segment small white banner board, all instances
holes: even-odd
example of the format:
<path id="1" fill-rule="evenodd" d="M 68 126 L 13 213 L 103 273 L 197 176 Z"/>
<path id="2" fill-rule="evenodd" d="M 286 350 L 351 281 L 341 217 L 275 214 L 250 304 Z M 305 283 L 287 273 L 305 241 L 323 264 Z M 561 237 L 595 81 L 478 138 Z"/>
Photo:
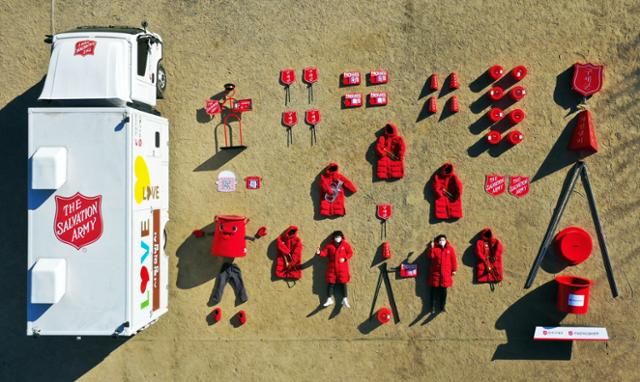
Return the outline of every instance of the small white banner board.
<path id="1" fill-rule="evenodd" d="M 594 327 L 547 327 L 537 326 L 534 335 L 534 340 L 545 340 L 568 341 L 608 341 L 609 337 L 606 328 Z"/>

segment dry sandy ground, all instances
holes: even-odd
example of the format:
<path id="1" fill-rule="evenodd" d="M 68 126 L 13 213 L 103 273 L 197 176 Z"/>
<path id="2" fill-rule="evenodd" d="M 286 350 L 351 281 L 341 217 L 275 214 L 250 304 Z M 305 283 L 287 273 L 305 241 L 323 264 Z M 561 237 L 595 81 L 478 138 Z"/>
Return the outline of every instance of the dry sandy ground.
<path id="1" fill-rule="evenodd" d="M 24 265 L 26 257 L 26 107 L 33 104 L 48 63 L 49 47 L 41 42 L 50 29 L 49 2 L 7 0 L 0 3 L 0 61 L 2 148 L 4 154 L 0 251 L 3 255 L 0 288 L 10 295 L 0 305 L 0 327 L 5 335 L 0 348 L 0 380 L 228 380 L 386 380 L 397 377 L 409 380 L 640 380 L 638 344 L 640 305 L 634 293 L 640 279 L 638 168 L 640 133 L 639 1 L 507 1 L 503 2 L 367 1 L 140 1 L 57 1 L 55 27 L 59 31 L 80 25 L 137 24 L 144 18 L 167 42 L 164 61 L 169 77 L 168 95 L 158 108 L 171 122 L 171 202 L 168 252 L 171 258 L 170 312 L 148 330 L 126 342 L 109 339 L 24 338 Z M 582 266 L 562 270 L 547 261 L 531 290 L 522 289 L 574 156 L 565 151 L 577 99 L 569 89 L 570 67 L 576 60 L 606 64 L 606 87 L 589 101 L 595 120 L 601 152 L 587 159 L 621 294 L 612 299 L 598 249 Z M 449 298 L 448 313 L 429 319 L 422 308 L 429 297 L 423 280 L 392 280 L 402 322 L 371 329 L 367 321 L 378 272 L 372 265 L 380 240 L 374 204 L 383 202 L 393 203 L 395 210 L 388 230 L 395 266 L 411 251 L 418 255 L 435 234 L 446 233 L 457 249 L 460 268 Z M 316 309 L 325 292 L 322 263 L 314 260 L 295 289 L 271 278 L 273 239 L 290 224 L 299 225 L 305 246 L 304 259 L 311 260 L 315 248 L 335 229 L 343 229 L 355 249 L 350 287 L 352 310 Z M 239 260 L 250 296 L 249 302 L 237 308 L 230 288 L 220 304 L 226 317 L 211 327 L 206 318 L 217 265 L 208 254 L 209 241 L 191 239 L 191 230 L 209 225 L 215 213 L 248 215 L 250 233 L 265 224 L 270 236 L 249 244 L 249 255 Z M 478 78 L 495 62 L 509 69 L 523 63 L 530 71 L 523 83 L 530 94 L 520 103 L 528 115 L 522 125 L 525 142 L 505 152 L 482 151 L 482 95 L 487 89 Z M 280 119 L 285 94 L 277 79 L 280 68 L 317 65 L 321 75 L 314 94 L 323 119 L 318 129 L 318 146 L 310 147 L 308 130 L 300 123 L 295 129 L 295 144 L 288 149 Z M 198 109 L 227 82 L 236 82 L 239 97 L 252 97 L 256 108 L 243 119 L 249 149 L 233 158 L 215 155 L 214 125 Z M 431 223 L 426 182 L 444 161 L 454 161 L 465 187 L 463 220 L 452 223 Z M 386 120 L 397 123 L 408 144 L 407 177 L 395 183 L 372 182 L 371 145 Z M 347 200 L 347 217 L 333 220 L 315 220 L 316 176 L 328 161 L 337 161 L 360 190 Z M 505 244 L 505 281 L 492 293 L 487 286 L 472 284 L 473 260 L 469 242 L 481 228 L 491 225 Z M 392 81 L 381 87 L 358 86 L 361 93 L 385 89 L 391 95 L 388 107 L 341 110 L 338 74 L 345 70 L 389 69 Z M 595 280 L 589 314 L 557 316 L 552 278 L 556 272 L 581 275 Z M 612 339 L 607 343 L 537 344 L 530 341 L 534 325 L 560 322 L 607 327 Z M 442 119 L 440 113 L 423 119 L 425 81 L 433 71 L 442 79 L 452 71 L 459 73 L 461 113 Z M 520 200 L 506 194 L 494 198 L 483 192 L 484 174 L 537 176 L 529 195 Z M 216 174 L 224 169 L 265 178 L 262 190 L 222 194 L 215 191 Z M 579 224 L 595 235 L 583 188 L 579 186 L 559 227 Z M 301 113 L 307 108 L 305 87 L 298 82 L 292 87 L 293 109 Z M 228 320 L 238 309 L 246 309 L 250 321 L 237 329 Z M 448 94 L 437 100 L 441 111 Z"/>

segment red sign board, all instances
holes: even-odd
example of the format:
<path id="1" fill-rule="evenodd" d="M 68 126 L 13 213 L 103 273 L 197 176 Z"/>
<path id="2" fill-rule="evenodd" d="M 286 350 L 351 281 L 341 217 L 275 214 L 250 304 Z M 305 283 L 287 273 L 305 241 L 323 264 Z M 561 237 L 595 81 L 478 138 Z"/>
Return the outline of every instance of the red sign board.
<path id="1" fill-rule="evenodd" d="M 303 69 L 303 79 L 305 83 L 312 84 L 318 81 L 318 69 L 315 67 L 307 67 Z"/>
<path id="2" fill-rule="evenodd" d="M 509 185 L 509 193 L 517 197 L 521 198 L 528 194 L 530 187 L 530 178 L 522 176 L 510 176 Z"/>
<path id="3" fill-rule="evenodd" d="M 260 189 L 261 187 L 261 177 L 257 176 L 249 176 L 245 178 L 246 186 L 247 189 L 252 190 Z"/>
<path id="4" fill-rule="evenodd" d="M 371 84 L 374 85 L 386 84 L 388 81 L 388 72 L 385 70 L 378 70 L 374 71 L 371 71 L 369 75 L 369 79 Z"/>
<path id="5" fill-rule="evenodd" d="M 311 109 L 305 111 L 305 119 L 306 123 L 310 125 L 315 126 L 321 121 L 320 111 L 317 109 Z"/>
<path id="6" fill-rule="evenodd" d="M 236 100 L 233 104 L 232 110 L 235 112 L 239 112 L 240 113 L 253 110 L 252 109 L 252 99 L 242 99 L 240 100 Z"/>
<path id="7" fill-rule="evenodd" d="M 582 64 L 576 63 L 574 66 L 574 72 L 572 82 L 572 89 L 585 97 L 592 95 L 601 90 L 603 84 L 604 66 L 602 65 L 594 65 L 590 63 Z"/>
<path id="8" fill-rule="evenodd" d="M 501 195 L 506 189 L 506 178 L 507 177 L 493 174 L 488 174 L 490 175 L 486 175 L 484 188 L 486 192 L 493 196 Z"/>
<path id="9" fill-rule="evenodd" d="M 286 111 L 282 113 L 282 123 L 286 126 L 291 128 L 297 124 L 297 112 L 295 111 Z"/>
<path id="10" fill-rule="evenodd" d="M 363 98 L 362 93 L 346 93 L 344 96 L 344 106 L 348 108 L 359 107 L 361 107 L 363 103 L 362 98 Z"/>
<path id="11" fill-rule="evenodd" d="M 219 101 L 217 100 L 210 99 L 209 101 L 208 99 L 205 105 L 205 111 L 211 116 L 212 116 L 221 112 L 221 109 Z"/>
<path id="12" fill-rule="evenodd" d="M 373 92 L 369 94 L 369 102 L 371 106 L 383 106 L 387 104 L 388 102 L 387 92 Z"/>
<path id="13" fill-rule="evenodd" d="M 94 55 L 95 49 L 97 42 L 94 40 L 84 40 L 76 42 L 74 55 L 86 56 L 89 55 Z"/>
<path id="14" fill-rule="evenodd" d="M 361 77 L 359 72 L 346 72 L 342 74 L 342 85 L 345 86 L 359 85 L 361 82 Z"/>
<path id="15" fill-rule="evenodd" d="M 294 83 L 295 81 L 295 70 L 293 69 L 282 69 L 280 73 L 280 80 L 283 84 L 288 86 Z"/>
<path id="16" fill-rule="evenodd" d="M 78 250 L 96 241 L 101 237 L 103 230 L 103 224 L 101 208 L 101 203 L 102 195 L 91 197 L 84 196 L 78 192 L 74 195 L 70 197 L 55 196 L 56 208 L 56 212 L 54 222 L 54 232 L 56 237 L 62 242 L 70 245 Z"/>
<path id="17" fill-rule="evenodd" d="M 388 220 L 392 215 L 392 205 L 390 204 L 381 204 L 377 205 L 377 217 L 383 220 Z"/>

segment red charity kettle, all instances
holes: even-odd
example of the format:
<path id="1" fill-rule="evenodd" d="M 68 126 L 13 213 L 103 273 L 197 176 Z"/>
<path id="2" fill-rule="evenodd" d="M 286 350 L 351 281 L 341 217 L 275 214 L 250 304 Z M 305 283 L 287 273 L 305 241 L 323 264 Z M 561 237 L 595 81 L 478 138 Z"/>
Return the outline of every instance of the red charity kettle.
<path id="1" fill-rule="evenodd" d="M 245 217 L 233 215 L 221 215 L 215 217 L 215 229 L 211 252 L 213 256 L 230 257 L 244 257 L 246 254 L 246 242 L 245 238 L 246 230 L 246 225 L 249 220 Z"/>

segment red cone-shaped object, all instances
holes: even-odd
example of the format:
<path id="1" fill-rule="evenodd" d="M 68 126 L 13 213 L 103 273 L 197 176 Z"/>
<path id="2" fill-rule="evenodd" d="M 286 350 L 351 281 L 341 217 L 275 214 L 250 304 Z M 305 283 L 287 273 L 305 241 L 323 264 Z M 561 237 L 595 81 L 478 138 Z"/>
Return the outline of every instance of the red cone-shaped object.
<path id="1" fill-rule="evenodd" d="M 455 113 L 459 112 L 459 102 L 458 104 L 457 96 L 453 95 L 450 100 L 449 107 L 449 109 L 451 113 Z"/>
<path id="2" fill-rule="evenodd" d="M 439 85 L 438 84 L 438 78 L 437 73 L 433 73 L 430 78 L 429 85 L 430 90 L 434 91 L 438 90 Z"/>
<path id="3" fill-rule="evenodd" d="M 382 257 L 385 259 L 390 259 L 392 256 L 391 252 L 390 245 L 388 242 L 384 242 L 382 245 Z"/>
<path id="4" fill-rule="evenodd" d="M 459 84 L 456 72 L 452 72 L 450 75 L 450 87 L 453 89 L 458 89 L 460 85 Z"/>
<path id="5" fill-rule="evenodd" d="M 436 113 L 437 111 L 437 109 L 436 98 L 433 96 L 429 98 L 428 103 L 428 109 L 429 113 Z"/>
<path id="6" fill-rule="evenodd" d="M 569 144 L 568 149 L 574 151 L 585 151 L 590 153 L 594 153 L 598 152 L 599 148 L 596 138 L 595 131 L 591 114 L 589 110 L 583 110 L 578 115 L 577 123 L 573 131 Z"/>

